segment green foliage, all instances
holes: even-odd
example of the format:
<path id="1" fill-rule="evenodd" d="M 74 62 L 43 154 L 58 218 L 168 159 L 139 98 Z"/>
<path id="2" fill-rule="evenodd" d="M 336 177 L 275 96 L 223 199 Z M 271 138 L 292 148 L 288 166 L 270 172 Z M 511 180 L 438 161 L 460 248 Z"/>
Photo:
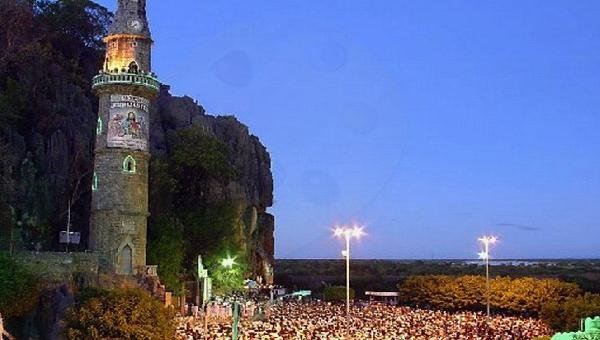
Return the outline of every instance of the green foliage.
<path id="1" fill-rule="evenodd" d="M 176 178 L 170 173 L 168 159 L 152 157 L 149 166 L 149 200 L 150 210 L 152 214 L 150 217 L 150 223 L 152 223 L 153 216 L 163 217 L 173 213 L 174 205 L 174 200 L 178 183 Z M 160 226 L 157 226 L 157 232 L 160 232 Z M 154 232 L 151 228 L 148 232 Z"/>
<path id="2" fill-rule="evenodd" d="M 67 325 L 65 332 L 68 339 L 173 339 L 175 332 L 175 324 L 172 310 L 164 307 L 161 303 L 140 290 L 123 290 L 101 291 L 86 291 L 81 302 L 72 310 L 68 313 L 66 321 Z"/>
<path id="3" fill-rule="evenodd" d="M 234 178 L 235 174 L 234 169 L 229 160 L 230 155 L 230 151 L 226 145 L 215 138 L 206 134 L 200 126 L 195 126 L 190 128 L 178 131 L 175 135 L 170 138 L 171 147 L 170 168 L 170 172 L 177 181 L 177 204 L 186 207 L 197 204 L 198 199 L 203 199 L 203 192 L 207 190 L 207 182 L 214 180 L 222 183 L 226 183 Z"/>
<path id="4" fill-rule="evenodd" d="M 65 52 L 73 53 L 74 47 L 88 47 L 94 49 L 100 50 L 104 48 L 103 39 L 107 33 L 107 28 L 113 15 L 105 8 L 89 0 L 63 0 L 59 1 L 41 0 L 37 0 L 35 4 L 39 19 L 40 24 L 45 28 L 51 28 L 51 31 L 44 32 L 56 46 L 63 47 Z"/>
<path id="5" fill-rule="evenodd" d="M 104 8 L 89 0 L 14 0 L 0 2 L 0 138 L 5 137 L 5 141 L 13 151 L 15 165 L 7 176 L 0 171 L 0 176 L 11 181 L 14 189 L 8 193 L 0 187 L 0 199 L 5 201 L 0 207 L 0 215 L 6 216 L 7 202 L 14 210 L 15 219 L 23 221 L 24 244 L 41 243 L 45 249 L 57 249 L 57 231 L 65 225 L 68 199 L 88 195 L 90 177 L 84 174 L 91 172 L 93 143 L 92 135 L 95 122 L 92 112 L 98 100 L 91 94 L 90 79 L 101 68 L 103 52 L 102 38 L 112 15 Z M 87 196 L 75 201 L 71 215 L 73 224 L 85 228 L 89 220 L 89 206 L 86 202 Z M 56 145 L 69 147 L 67 152 L 57 152 Z M 52 167 L 51 162 L 69 166 Z M 86 179 L 79 186 L 75 185 L 82 178 Z M 58 142 L 48 142 L 55 137 Z M 66 137 L 64 144 L 61 135 Z"/>
<path id="6" fill-rule="evenodd" d="M 540 315 L 543 320 L 554 330 L 563 332 L 568 331 L 576 331 L 580 329 L 580 320 L 584 318 L 598 316 L 600 315 L 600 295 L 587 293 L 583 295 L 570 298 L 563 301 L 550 301 L 543 305 Z"/>
<path id="7" fill-rule="evenodd" d="M 5 79 L 4 87 L 3 85 L 4 90 L 0 91 L 0 126 L 7 126 L 18 122 L 21 118 L 19 114 L 25 111 L 27 106 L 26 90 L 22 88 L 22 86 L 13 79 L 9 77 Z"/>
<path id="8" fill-rule="evenodd" d="M 346 287 L 344 286 L 329 286 L 324 288 L 323 295 L 323 299 L 326 301 L 345 301 L 346 299 Z M 355 293 L 354 289 L 350 288 L 350 298 L 352 301 L 355 297 Z"/>
<path id="9" fill-rule="evenodd" d="M 230 268 L 223 267 L 221 263 L 222 259 L 228 256 L 217 256 L 213 255 L 208 259 L 207 264 L 211 276 L 213 280 L 214 293 L 219 294 L 227 294 L 238 291 L 242 291 L 243 287 L 247 265 L 243 260 L 236 260 L 235 264 Z"/>
<path id="10" fill-rule="evenodd" d="M 215 292 L 227 293 L 242 288 L 244 276 L 247 269 L 247 265 L 238 244 L 236 232 L 238 215 L 234 204 L 229 202 L 220 202 L 218 203 L 206 203 L 195 210 L 183 216 L 182 220 L 185 226 L 186 244 L 186 267 L 191 269 L 198 254 L 202 254 L 210 274 L 213 279 L 213 285 Z M 232 269 L 222 268 L 221 261 L 230 256 L 236 256 L 236 263 Z"/>
<path id="11" fill-rule="evenodd" d="M 38 300 L 39 290 L 37 280 L 34 275 L 18 264 L 13 261 L 6 253 L 0 253 L 0 314 L 8 318 L 18 317 L 22 316 L 34 308 Z"/>
<path id="12" fill-rule="evenodd" d="M 594 332 L 590 333 L 576 334 L 573 339 L 576 340 L 600 340 L 600 332 Z"/>
<path id="13" fill-rule="evenodd" d="M 446 276 L 415 276 L 409 278 L 399 286 L 401 302 L 407 304 L 422 305 L 448 310 L 483 310 L 486 303 L 486 279 L 481 276 L 464 276 L 460 277 Z M 516 278 L 502 277 L 490 279 L 490 304 L 493 309 L 506 312 L 522 314 L 537 314 L 541 312 L 543 305 L 552 302 L 560 302 L 570 298 L 578 296 L 581 292 L 577 285 L 555 279 Z"/>
<path id="14" fill-rule="evenodd" d="M 179 226 L 177 220 L 163 217 L 158 219 L 154 224 L 155 230 L 160 230 L 160 232 L 149 236 L 148 253 L 148 263 L 158 264 L 158 273 L 162 283 L 166 285 L 169 290 L 175 293 L 180 293 L 181 289 L 180 277 L 183 270 L 183 262 L 185 254 L 183 235 L 183 231 Z"/>
<path id="15" fill-rule="evenodd" d="M 228 292 L 242 288 L 246 267 L 242 255 L 233 269 L 225 270 L 220 264 L 221 259 L 230 254 L 235 255 L 240 253 L 237 237 L 238 213 L 236 203 L 228 201 L 213 201 L 205 197 L 211 187 L 229 182 L 235 177 L 235 172 L 230 160 L 230 151 L 226 145 L 215 138 L 206 134 L 199 125 L 172 134 L 169 139 L 169 153 L 162 158 L 152 160 L 150 174 L 151 202 L 151 218 L 149 222 L 149 260 L 159 265 L 159 274 L 171 289 L 179 285 L 178 280 L 185 276 L 191 279 L 191 274 L 195 272 L 195 262 L 198 255 L 202 255 L 213 280 L 213 287 L 216 292 Z"/>
<path id="16" fill-rule="evenodd" d="M 181 219 L 184 225 L 184 232 L 186 236 L 186 264 L 188 267 L 192 265 L 198 254 L 206 254 L 206 258 L 217 257 L 224 257 L 228 253 L 236 253 L 235 244 L 235 232 L 237 224 L 237 216 L 235 207 L 232 203 L 226 202 L 221 202 L 217 203 L 207 203 L 200 205 L 194 210 L 181 214 Z"/>
<path id="17" fill-rule="evenodd" d="M 11 241 L 11 231 L 14 225 L 14 210 L 11 204 L 13 200 L 15 189 L 15 182 L 12 176 L 13 167 L 15 163 L 15 157 L 9 144 L 7 143 L 0 137 L 0 159 L 0 249 L 3 249 L 3 245 Z"/>

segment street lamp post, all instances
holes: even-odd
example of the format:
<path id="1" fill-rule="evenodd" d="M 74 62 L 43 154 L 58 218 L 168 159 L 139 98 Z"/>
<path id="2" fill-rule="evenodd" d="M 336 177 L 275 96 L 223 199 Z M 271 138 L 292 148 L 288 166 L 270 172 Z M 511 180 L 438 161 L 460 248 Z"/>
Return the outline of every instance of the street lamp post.
<path id="1" fill-rule="evenodd" d="M 497 238 L 494 236 L 484 236 L 478 239 L 484 246 L 484 251 L 479 253 L 479 258 L 485 261 L 486 273 L 486 305 L 487 317 L 490 318 L 490 284 L 489 271 L 490 249 L 490 245 L 497 243 Z"/>
<path id="2" fill-rule="evenodd" d="M 337 237 L 343 237 L 345 241 L 345 248 L 342 253 L 346 260 L 346 315 L 348 325 L 350 320 L 350 239 L 354 238 L 358 239 L 365 234 L 362 228 L 355 226 L 353 227 L 336 227 L 334 230 L 334 235 Z"/>
<path id="3" fill-rule="evenodd" d="M 240 309 L 239 303 L 236 298 L 233 305 L 232 312 L 232 340 L 237 340 L 239 337 L 239 321 L 240 317 L 239 312 L 239 307 Z M 236 263 L 234 258 L 229 256 L 221 260 L 221 265 L 225 268 L 231 270 Z"/>

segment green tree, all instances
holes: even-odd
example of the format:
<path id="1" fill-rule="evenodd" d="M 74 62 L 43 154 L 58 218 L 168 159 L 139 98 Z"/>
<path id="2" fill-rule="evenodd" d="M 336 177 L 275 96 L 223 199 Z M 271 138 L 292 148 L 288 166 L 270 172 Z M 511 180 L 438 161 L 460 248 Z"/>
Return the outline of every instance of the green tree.
<path id="1" fill-rule="evenodd" d="M 402 303 L 414 305 L 424 305 L 447 310 L 483 310 L 486 303 L 486 279 L 481 276 L 462 276 L 458 277 L 439 275 L 435 276 L 412 276 L 399 285 L 400 298 Z M 525 314 L 539 314 L 544 304 L 554 301 L 558 303 L 580 295 L 581 291 L 576 284 L 564 282 L 554 279 L 496 277 L 490 280 L 490 304 L 493 309 L 512 313 Z"/>
<path id="2" fill-rule="evenodd" d="M 150 199 L 151 215 L 149 222 L 149 259 L 159 264 L 159 274 L 171 290 L 178 291 L 179 281 L 183 278 L 192 279 L 191 273 L 195 272 L 195 262 L 198 255 L 202 255 L 212 277 L 215 291 L 229 292 L 241 288 L 247 268 L 242 251 L 239 246 L 239 216 L 238 205 L 234 202 L 226 200 L 214 201 L 214 193 L 210 193 L 211 188 L 219 187 L 235 178 L 235 172 L 230 160 L 230 150 L 225 144 L 206 134 L 201 126 L 194 126 L 169 135 L 169 152 L 163 157 L 151 161 L 150 183 L 151 191 Z M 220 265 L 220 261 L 229 254 L 238 256 L 236 268 L 227 271 Z"/>
<path id="3" fill-rule="evenodd" d="M 68 339 L 173 339 L 175 334 L 175 324 L 173 311 L 165 307 L 159 302 L 141 290 L 114 290 L 110 291 L 87 291 L 81 298 L 81 302 L 67 314 L 65 332 Z"/>
<path id="4" fill-rule="evenodd" d="M 600 295 L 587 293 L 586 294 L 570 298 L 560 301 L 548 301 L 542 306 L 542 310 L 540 314 L 541 318 L 552 328 L 558 332 L 572 331 L 576 331 L 580 329 L 580 323 L 581 319 L 589 317 L 600 316 Z"/>
<path id="5" fill-rule="evenodd" d="M 73 164 L 72 155 L 80 155 L 81 174 L 91 173 L 91 147 L 95 119 L 92 113 L 97 101 L 91 94 L 90 79 L 101 68 L 103 51 L 102 37 L 112 16 L 106 9 L 88 0 L 15 0 L 0 2 L 0 136 L 14 144 L 16 158 L 11 177 L 17 190 L 5 196 L 5 192 L 0 192 L 0 198 L 10 197 L 9 209 L 13 209 L 15 217 L 22 221 L 26 244 L 40 243 L 51 249 L 57 247 L 57 233 L 66 223 L 66 209 L 71 183 L 64 183 L 64 179 L 71 180 L 71 171 L 62 171 L 60 164 Z M 73 224 L 86 228 L 89 220 L 89 205 L 82 199 L 72 207 Z M 89 188 L 91 174 L 82 181 L 80 188 Z M 66 146 L 66 152 L 57 152 L 56 146 Z M 0 206 L 6 216 L 7 205 L 5 200 Z"/>
<path id="6" fill-rule="evenodd" d="M 163 284 L 171 291 L 177 294 L 181 292 L 181 276 L 183 272 L 183 263 L 185 255 L 185 244 L 183 236 L 183 231 L 177 219 L 166 217 L 162 217 L 153 223 L 154 234 L 149 234 L 148 253 L 148 263 L 158 265 L 158 273 Z"/>
<path id="7" fill-rule="evenodd" d="M 194 210 L 181 214 L 181 220 L 184 226 L 184 230 L 186 245 L 186 259 L 185 263 L 187 268 L 191 268 L 198 254 L 205 254 L 207 258 L 220 258 L 224 257 L 228 254 L 237 254 L 238 250 L 236 244 L 236 230 L 238 223 L 236 210 L 234 204 L 227 202 L 220 202 L 216 203 L 205 203 L 199 206 Z"/>
<path id="8" fill-rule="evenodd" d="M 326 301 L 345 301 L 346 299 L 346 287 L 344 286 L 329 286 L 324 288 L 323 295 L 323 299 Z M 354 289 L 350 288 L 350 298 L 352 301 L 355 297 L 355 293 Z"/>
<path id="9" fill-rule="evenodd" d="M 204 132 L 201 126 L 195 126 L 179 131 L 170 137 L 171 150 L 170 161 L 170 172 L 177 181 L 176 194 L 176 203 L 179 208 L 188 209 L 197 206 L 199 201 L 205 201 L 205 192 L 210 188 L 211 180 L 222 184 L 231 181 L 235 176 L 235 172 L 230 160 L 230 150 L 225 144 Z"/>
<path id="10" fill-rule="evenodd" d="M 39 292 L 38 281 L 36 277 L 26 269 L 14 261 L 6 254 L 0 252 L 0 314 L 8 318 L 18 317 L 22 316 L 33 309 L 37 303 Z"/>
<path id="11" fill-rule="evenodd" d="M 70 65 L 75 73 L 82 76 L 77 79 L 77 83 L 83 88 L 88 87 L 89 80 L 101 67 L 103 58 L 104 44 L 103 39 L 106 35 L 108 26 L 112 19 L 112 14 L 104 7 L 89 0 L 36 0 L 35 7 L 38 27 L 47 42 L 66 59 L 74 62 Z"/>
<path id="12" fill-rule="evenodd" d="M 228 294 L 233 292 L 240 291 L 243 289 L 245 274 L 247 270 L 247 265 L 242 258 L 236 259 L 235 263 L 230 267 L 226 267 L 222 265 L 222 260 L 228 256 L 228 255 L 223 256 L 213 255 L 207 260 L 207 266 L 210 272 L 210 275 L 213 280 L 214 292 L 218 294 Z"/>

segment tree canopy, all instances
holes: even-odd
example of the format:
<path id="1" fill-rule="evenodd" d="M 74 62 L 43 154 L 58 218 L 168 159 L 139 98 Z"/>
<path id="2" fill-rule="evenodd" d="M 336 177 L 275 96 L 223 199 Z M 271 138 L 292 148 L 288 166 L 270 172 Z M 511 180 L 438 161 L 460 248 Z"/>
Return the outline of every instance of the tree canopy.
<path id="1" fill-rule="evenodd" d="M 67 325 L 65 333 L 68 339 L 171 339 L 175 333 L 175 323 L 172 310 L 163 306 L 160 302 L 151 297 L 146 293 L 140 290 L 118 290 L 107 291 L 87 291 L 82 295 L 80 304 L 73 309 L 67 316 Z"/>
<path id="2" fill-rule="evenodd" d="M 8 318 L 18 317 L 22 316 L 33 309 L 37 302 L 39 291 L 38 282 L 35 276 L 27 270 L 15 262 L 5 253 L 0 252 L 0 314 Z"/>
<path id="3" fill-rule="evenodd" d="M 236 239 L 236 229 L 239 224 L 237 207 L 234 201 L 226 200 L 212 200 L 208 191 L 217 185 L 225 185 L 235 178 L 235 171 L 231 161 L 231 152 L 225 144 L 205 133 L 199 125 L 179 131 L 169 138 L 170 150 L 164 157 L 151 159 L 150 186 L 152 191 L 150 204 L 151 214 L 149 222 L 149 259 L 159 265 L 159 274 L 171 290 L 179 292 L 180 280 L 185 277 L 192 278 L 198 255 L 202 255 L 206 267 L 210 270 L 216 290 L 228 291 L 242 286 L 246 266 Z M 227 256 L 238 256 L 235 268 L 223 269 L 220 261 Z"/>

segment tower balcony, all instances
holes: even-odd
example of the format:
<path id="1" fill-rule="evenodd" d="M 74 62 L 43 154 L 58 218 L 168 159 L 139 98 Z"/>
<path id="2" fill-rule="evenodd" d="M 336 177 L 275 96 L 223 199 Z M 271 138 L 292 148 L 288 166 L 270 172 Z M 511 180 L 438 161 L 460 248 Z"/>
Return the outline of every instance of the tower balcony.
<path id="1" fill-rule="evenodd" d="M 115 73 L 109 73 L 101 72 L 92 79 L 92 89 L 97 90 L 101 87 L 108 85 L 136 85 L 159 93 L 161 83 L 158 80 L 154 74 L 140 73 L 129 73 L 125 72 Z"/>

